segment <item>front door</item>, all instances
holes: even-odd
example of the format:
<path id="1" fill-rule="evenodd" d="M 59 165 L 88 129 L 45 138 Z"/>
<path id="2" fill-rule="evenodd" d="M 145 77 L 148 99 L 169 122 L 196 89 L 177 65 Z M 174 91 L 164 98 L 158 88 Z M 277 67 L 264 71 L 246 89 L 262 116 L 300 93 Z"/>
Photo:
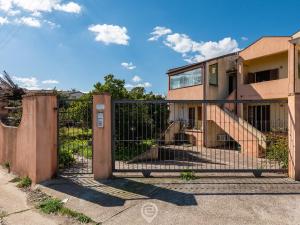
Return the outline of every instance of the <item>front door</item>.
<path id="1" fill-rule="evenodd" d="M 237 80 L 236 75 L 229 75 L 228 79 L 229 79 L 228 94 L 229 96 L 236 88 L 237 84 Z"/>

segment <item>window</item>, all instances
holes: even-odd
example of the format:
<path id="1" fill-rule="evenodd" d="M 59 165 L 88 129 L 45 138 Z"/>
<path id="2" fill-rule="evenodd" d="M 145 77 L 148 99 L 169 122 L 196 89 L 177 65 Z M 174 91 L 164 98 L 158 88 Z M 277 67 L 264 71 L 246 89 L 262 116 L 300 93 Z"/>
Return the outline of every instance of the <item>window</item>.
<path id="1" fill-rule="evenodd" d="M 170 76 L 170 88 L 171 90 L 174 89 L 185 87 L 202 84 L 202 68 L 198 68 L 196 69 L 182 73 Z"/>
<path id="2" fill-rule="evenodd" d="M 213 65 L 209 65 L 209 84 L 212 85 L 216 85 L 217 87 L 218 83 L 218 64 L 211 64 Z"/>
<path id="3" fill-rule="evenodd" d="M 279 79 L 279 69 L 273 69 L 271 70 L 260 71 L 258 72 L 252 73 L 248 73 L 245 83 L 248 84 L 261 82 L 273 80 Z"/>

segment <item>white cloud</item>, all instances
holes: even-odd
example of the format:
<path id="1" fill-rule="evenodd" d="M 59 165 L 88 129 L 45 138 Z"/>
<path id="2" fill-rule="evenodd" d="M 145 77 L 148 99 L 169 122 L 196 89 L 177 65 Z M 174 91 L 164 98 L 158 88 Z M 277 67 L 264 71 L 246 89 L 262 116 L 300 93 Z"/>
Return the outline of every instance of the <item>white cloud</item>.
<path id="1" fill-rule="evenodd" d="M 16 21 L 17 23 L 32 27 L 38 28 L 41 27 L 41 23 L 38 19 L 31 17 L 21 17 L 20 19 L 16 19 Z"/>
<path id="2" fill-rule="evenodd" d="M 39 85 L 38 84 L 38 79 L 35 77 L 21 77 L 13 76 L 12 79 L 21 87 L 31 90 L 35 90 L 40 89 Z"/>
<path id="3" fill-rule="evenodd" d="M 132 62 L 126 63 L 128 62 L 124 62 L 120 64 L 125 68 L 129 70 L 132 70 L 136 68 L 136 66 L 134 66 Z"/>
<path id="4" fill-rule="evenodd" d="M 127 31 L 126 27 L 121 27 L 117 25 L 99 24 L 95 25 L 92 25 L 87 29 L 92 32 L 96 35 L 95 40 L 99 42 L 102 42 L 107 45 L 110 44 L 128 45 L 130 37 L 127 35 Z"/>
<path id="5" fill-rule="evenodd" d="M 43 83 L 41 84 L 57 84 L 60 82 L 56 80 L 45 80 L 41 82 Z"/>
<path id="6" fill-rule="evenodd" d="M 241 40 L 246 41 L 248 40 L 248 37 L 243 36 L 242 35 Z"/>
<path id="7" fill-rule="evenodd" d="M 60 25 L 48 20 L 44 20 L 42 21 L 50 26 L 50 28 L 54 29 L 55 28 L 59 28 L 60 26 Z"/>
<path id="8" fill-rule="evenodd" d="M 134 82 L 132 83 L 127 83 L 125 84 L 125 88 L 130 89 L 137 87 L 142 87 L 147 88 L 152 87 L 152 84 L 149 82 L 142 82 L 143 79 L 139 76 L 135 75 L 131 80 L 131 82 Z"/>
<path id="9" fill-rule="evenodd" d="M 69 13 L 80 13 L 81 11 L 81 6 L 76 3 L 72 2 L 68 2 L 70 3 L 64 4 L 59 5 L 59 4 L 55 6 L 55 9 L 58 10 L 63 11 Z"/>
<path id="10" fill-rule="evenodd" d="M 0 17 L 0 25 L 8 24 L 9 22 L 7 18 L 8 17 Z"/>
<path id="11" fill-rule="evenodd" d="M 141 82 L 142 81 L 141 77 L 140 77 L 136 75 L 132 78 L 132 81 L 136 83 L 138 82 Z"/>
<path id="12" fill-rule="evenodd" d="M 152 37 L 151 37 L 147 40 L 152 41 L 156 41 L 162 36 L 172 33 L 172 30 L 168 28 L 159 26 L 156 26 L 153 30 L 153 32 L 151 32 Z"/>
<path id="13" fill-rule="evenodd" d="M 208 41 L 206 42 L 202 41 L 198 42 L 191 39 L 188 35 L 185 34 L 175 33 L 164 34 L 163 43 L 170 48 L 176 52 L 180 53 L 185 61 L 192 63 L 202 61 L 211 58 L 234 52 L 239 51 L 238 42 L 230 37 L 226 37 L 218 41 Z"/>
<path id="14" fill-rule="evenodd" d="M 58 11 L 62 11 L 66 13 L 73 13 L 77 14 L 81 12 L 81 6 L 73 1 L 69 1 L 62 3 L 62 0 L 0 0 L 0 9 L 6 16 L 13 17 L 14 22 L 10 24 L 21 24 L 33 27 L 41 27 L 41 22 L 37 18 L 43 17 L 43 13 L 47 12 Z M 50 25 L 50 23 L 48 23 L 52 29 L 54 24 L 52 21 Z"/>
<path id="15" fill-rule="evenodd" d="M 167 35 L 167 36 L 164 42 L 165 45 L 171 48 L 175 51 L 181 53 L 185 53 L 189 52 L 193 50 L 193 46 L 197 44 L 197 43 L 191 40 L 187 35 L 183 34 L 173 33 L 175 34 Z"/>
<path id="16" fill-rule="evenodd" d="M 60 0 L 0 0 L 0 8 L 2 11 L 9 12 L 10 10 L 14 10 L 15 8 L 19 8 L 23 10 L 34 12 L 51 12 L 52 10 L 56 10 L 63 11 L 69 13 L 79 13 L 81 10 L 81 6 L 78 4 L 72 1 L 67 3 L 62 4 Z"/>
<path id="17" fill-rule="evenodd" d="M 125 84 L 125 88 L 130 89 L 137 87 L 142 87 L 147 88 L 152 87 L 152 84 L 148 82 L 143 82 L 145 83 L 130 84 Z"/>

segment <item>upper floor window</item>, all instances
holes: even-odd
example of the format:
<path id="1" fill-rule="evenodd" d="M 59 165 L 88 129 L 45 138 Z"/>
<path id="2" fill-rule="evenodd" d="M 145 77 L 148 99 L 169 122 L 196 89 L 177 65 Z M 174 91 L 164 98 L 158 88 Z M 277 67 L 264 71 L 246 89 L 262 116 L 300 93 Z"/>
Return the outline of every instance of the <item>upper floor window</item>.
<path id="1" fill-rule="evenodd" d="M 267 81 L 279 79 L 279 69 L 273 69 L 271 70 L 260 71 L 258 72 L 252 73 L 248 73 L 247 78 L 246 76 L 245 83 L 248 84 L 255 83 Z"/>
<path id="2" fill-rule="evenodd" d="M 212 85 L 216 85 L 217 87 L 218 83 L 218 64 L 211 64 L 213 65 L 209 65 L 209 84 Z"/>
<path id="3" fill-rule="evenodd" d="M 198 68 L 196 69 L 178 74 L 170 76 L 170 88 L 171 90 L 174 89 L 191 86 L 202 84 L 202 68 Z"/>

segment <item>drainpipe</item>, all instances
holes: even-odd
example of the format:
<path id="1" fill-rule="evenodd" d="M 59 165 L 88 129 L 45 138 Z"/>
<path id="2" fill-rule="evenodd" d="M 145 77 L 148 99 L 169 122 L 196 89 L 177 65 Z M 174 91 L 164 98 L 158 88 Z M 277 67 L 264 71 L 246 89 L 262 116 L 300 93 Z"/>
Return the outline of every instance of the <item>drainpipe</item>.
<path id="1" fill-rule="evenodd" d="M 294 74 L 293 77 L 294 75 L 293 84 L 293 93 L 296 93 L 296 74 L 295 72 L 296 68 L 295 63 L 296 65 L 296 45 L 294 42 L 293 47 L 293 55 L 294 53 L 293 65 L 294 69 L 293 67 Z M 298 72 L 299 74 L 299 71 Z"/>
<path id="2" fill-rule="evenodd" d="M 203 132 L 204 141 L 204 145 L 206 148 L 207 142 L 207 134 L 206 136 L 207 130 L 207 103 L 204 103 L 203 106 L 203 126 L 204 134 Z M 207 90 L 206 85 L 207 80 L 206 69 L 206 63 L 203 63 L 203 100 L 206 100 L 207 99 L 206 90 Z"/>

